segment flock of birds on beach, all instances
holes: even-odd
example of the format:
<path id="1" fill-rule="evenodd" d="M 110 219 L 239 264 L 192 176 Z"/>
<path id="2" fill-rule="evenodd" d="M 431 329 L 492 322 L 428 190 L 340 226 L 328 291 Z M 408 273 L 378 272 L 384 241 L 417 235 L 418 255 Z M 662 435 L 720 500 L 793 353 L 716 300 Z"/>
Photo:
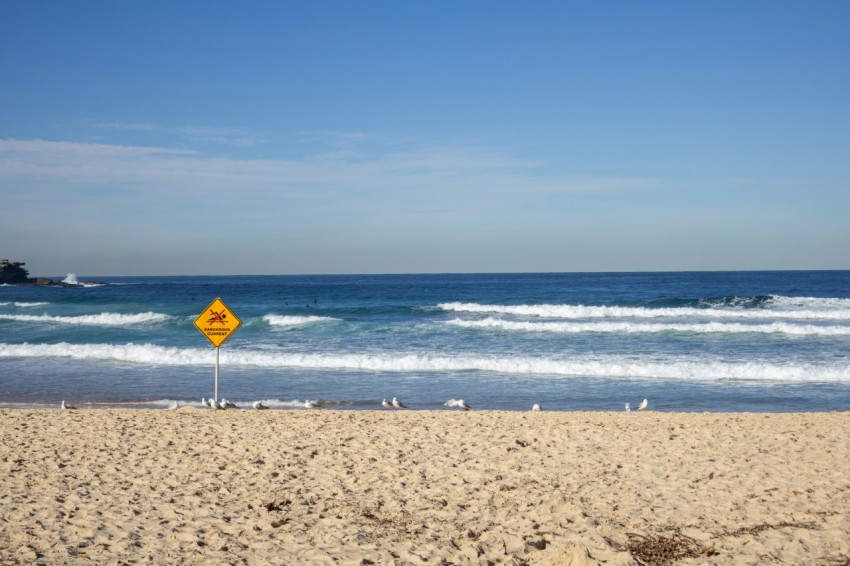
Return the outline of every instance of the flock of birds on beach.
<path id="1" fill-rule="evenodd" d="M 212 398 L 208 399 L 202 397 L 200 405 L 204 408 L 209 408 L 217 410 L 236 409 L 240 408 L 234 403 L 223 398 L 219 402 Z M 384 408 L 397 410 L 408 409 L 406 405 L 396 397 L 393 397 L 391 402 L 384 398 L 381 403 Z M 472 406 L 467 403 L 464 399 L 452 399 L 445 402 L 443 406 L 450 407 L 457 407 L 464 411 L 472 410 Z M 266 410 L 270 408 L 260 401 L 256 401 L 252 403 L 253 410 Z M 317 401 L 306 400 L 303 406 L 306 409 L 315 409 L 319 407 Z M 643 411 L 647 409 L 649 403 L 646 397 L 637 407 L 637 411 Z M 77 407 L 67 404 L 63 399 L 60 406 L 61 410 L 73 410 Z M 541 405 L 536 403 L 532 406 L 531 411 L 535 412 L 542 411 Z M 625 403 L 625 412 L 631 412 L 630 402 Z M 178 408 L 176 403 L 170 408 L 174 409 Z"/>

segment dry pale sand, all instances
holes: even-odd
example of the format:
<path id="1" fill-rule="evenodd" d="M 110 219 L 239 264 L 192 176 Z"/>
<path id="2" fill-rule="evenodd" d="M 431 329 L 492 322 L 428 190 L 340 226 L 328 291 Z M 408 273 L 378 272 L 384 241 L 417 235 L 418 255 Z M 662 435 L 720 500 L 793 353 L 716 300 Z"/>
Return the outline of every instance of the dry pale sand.
<path id="1" fill-rule="evenodd" d="M 0 563 L 309 564 L 661 564 L 850 564 L 850 413 L 805 414 L 529 413 L 508 412 L 113 410 L 16 410 L 0 410 L 3 437 L 0 441 Z"/>

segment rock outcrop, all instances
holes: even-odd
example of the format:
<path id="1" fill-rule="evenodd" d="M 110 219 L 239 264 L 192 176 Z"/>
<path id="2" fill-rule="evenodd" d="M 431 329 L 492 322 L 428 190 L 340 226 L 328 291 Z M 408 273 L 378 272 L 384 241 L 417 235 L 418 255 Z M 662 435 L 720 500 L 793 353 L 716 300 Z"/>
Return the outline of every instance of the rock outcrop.
<path id="1" fill-rule="evenodd" d="M 29 271 L 23 267 L 26 263 L 12 261 L 5 259 L 0 259 L 0 284 L 24 284 L 33 282 L 29 277 Z"/>
<path id="2" fill-rule="evenodd" d="M 11 285 L 35 285 L 50 286 L 73 287 L 83 287 L 87 284 L 66 281 L 59 281 L 47 278 L 31 278 L 27 269 L 23 267 L 25 263 L 0 258 L 0 285 L 6 284 Z"/>

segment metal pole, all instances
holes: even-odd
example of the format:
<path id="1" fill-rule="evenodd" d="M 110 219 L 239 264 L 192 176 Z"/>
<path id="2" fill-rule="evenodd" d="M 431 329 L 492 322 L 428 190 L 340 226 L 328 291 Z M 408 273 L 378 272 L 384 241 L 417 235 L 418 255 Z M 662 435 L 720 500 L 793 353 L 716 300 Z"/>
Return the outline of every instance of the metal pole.
<path id="1" fill-rule="evenodd" d="M 216 403 L 218 403 L 219 376 L 219 353 L 220 347 L 215 347 L 216 354 L 215 377 L 215 387 L 214 398 Z"/>

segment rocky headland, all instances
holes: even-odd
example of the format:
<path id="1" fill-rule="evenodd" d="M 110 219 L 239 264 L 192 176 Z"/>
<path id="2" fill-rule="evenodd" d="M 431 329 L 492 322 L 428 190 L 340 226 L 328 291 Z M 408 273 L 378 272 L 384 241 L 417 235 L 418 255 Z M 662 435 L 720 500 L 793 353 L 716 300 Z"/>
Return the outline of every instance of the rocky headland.
<path id="1" fill-rule="evenodd" d="M 0 285 L 34 285 L 51 286 L 74 287 L 80 287 L 85 286 L 79 282 L 62 281 L 46 278 L 31 278 L 28 271 L 24 266 L 25 262 L 14 261 L 0 258 Z"/>

